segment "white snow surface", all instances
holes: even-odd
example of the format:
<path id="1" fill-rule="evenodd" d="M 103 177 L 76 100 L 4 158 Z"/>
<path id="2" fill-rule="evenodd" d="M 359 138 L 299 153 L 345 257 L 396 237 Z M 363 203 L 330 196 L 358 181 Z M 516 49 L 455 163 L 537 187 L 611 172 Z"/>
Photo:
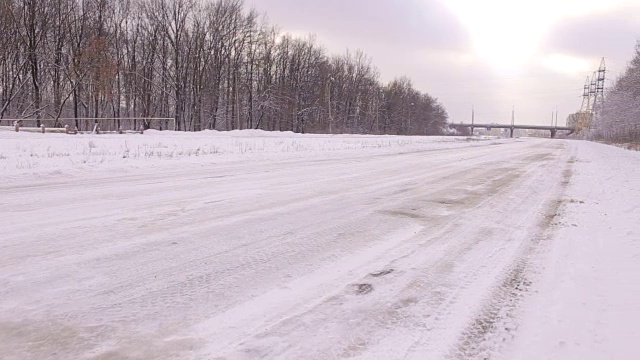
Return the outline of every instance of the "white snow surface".
<path id="1" fill-rule="evenodd" d="M 495 138 L 370 136 L 356 135 L 304 135 L 291 132 L 269 132 L 258 130 L 248 130 L 224 132 L 208 131 L 193 133 L 147 130 L 144 135 L 90 134 L 73 135 L 24 132 L 16 133 L 0 129 L 0 171 L 7 180 L 14 180 L 24 174 L 28 177 L 77 173 L 94 173 L 98 169 L 109 169 L 113 171 L 126 172 L 142 168 L 183 166 L 244 161 L 311 159 L 322 159 L 347 156 L 368 156 L 372 153 L 379 154 L 461 147 L 484 140 L 491 140 L 496 143 L 503 141 Z"/>
<path id="2" fill-rule="evenodd" d="M 535 291 L 522 309 L 522 324 L 514 346 L 504 359 L 633 359 L 640 358 L 640 153 L 594 143 L 583 143 L 574 149 L 571 177 L 558 215 L 554 221 L 558 230 L 543 248 L 544 252 L 535 266 L 538 271 L 534 285 Z"/>
<path id="3" fill-rule="evenodd" d="M 4 359 L 630 359 L 639 354 L 640 290 L 640 154 L 594 143 L 558 140 L 336 135 L 306 135 L 253 131 L 184 133 L 148 132 L 143 135 L 77 135 L 0 132 L 0 358 Z"/>

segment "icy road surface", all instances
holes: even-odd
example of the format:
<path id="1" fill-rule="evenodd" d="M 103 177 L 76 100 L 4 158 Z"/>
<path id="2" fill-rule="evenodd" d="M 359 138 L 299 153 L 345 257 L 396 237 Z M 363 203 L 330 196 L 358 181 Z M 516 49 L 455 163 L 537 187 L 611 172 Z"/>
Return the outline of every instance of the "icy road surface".
<path id="1" fill-rule="evenodd" d="M 530 283 L 527 279 L 529 261 L 544 246 L 571 172 L 571 161 L 576 145 L 560 140 L 516 140 L 471 147 L 441 148 L 353 156 L 208 164 L 137 169 L 124 173 L 90 172 L 77 176 L 32 177 L 0 183 L 0 352 L 2 359 L 430 359 L 482 357 L 499 352 L 514 328 L 513 314 Z"/>

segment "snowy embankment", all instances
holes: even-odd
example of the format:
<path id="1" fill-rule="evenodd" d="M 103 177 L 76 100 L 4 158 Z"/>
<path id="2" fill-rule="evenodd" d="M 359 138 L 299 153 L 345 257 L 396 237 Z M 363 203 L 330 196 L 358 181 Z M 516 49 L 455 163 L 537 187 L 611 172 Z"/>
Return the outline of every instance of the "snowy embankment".
<path id="1" fill-rule="evenodd" d="M 594 359 L 631 359 L 639 357 L 640 351 L 640 152 L 622 150 L 616 147 L 581 141 L 574 155 L 572 175 L 564 197 L 564 203 L 555 221 L 558 229 L 536 266 L 540 271 L 532 298 L 523 307 L 523 319 L 514 347 L 505 359 Z"/>
<path id="2" fill-rule="evenodd" d="M 245 161 L 311 159 L 396 153 L 469 146 L 483 140 L 502 141 L 491 138 L 375 136 L 361 135 L 305 135 L 288 132 L 268 132 L 257 130 L 247 130 L 226 132 L 210 131 L 190 133 L 148 130 L 144 135 L 134 134 L 123 135 L 109 134 L 94 135 L 90 134 L 69 135 L 63 134 L 45 134 L 22 132 L 18 133 L 0 130 L 0 173 L 8 180 L 10 176 L 26 175 L 31 176 L 35 174 L 40 176 L 68 174 L 73 171 L 83 172 L 105 169 L 125 172 L 140 168 L 169 167 L 226 162 L 240 160 Z"/>

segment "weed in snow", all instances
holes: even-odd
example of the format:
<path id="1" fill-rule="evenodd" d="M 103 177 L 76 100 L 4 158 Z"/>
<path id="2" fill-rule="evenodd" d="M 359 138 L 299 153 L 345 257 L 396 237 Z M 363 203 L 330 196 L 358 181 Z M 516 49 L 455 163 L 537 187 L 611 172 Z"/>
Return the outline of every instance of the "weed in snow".
<path id="1" fill-rule="evenodd" d="M 82 164 L 92 165 L 109 163 L 114 165 L 130 161 L 162 161 L 213 156 L 223 156 L 224 161 L 241 157 L 260 158 L 266 155 L 270 156 L 296 158 L 303 156 L 317 156 L 321 154 L 348 152 L 361 150 L 387 152 L 400 148 L 419 149 L 434 147 L 434 143 L 447 142 L 456 147 L 458 143 L 467 143 L 454 138 L 441 139 L 435 138 L 425 138 L 342 136 L 300 136 L 238 137 L 225 134 L 197 134 L 171 135 L 160 134 L 134 138 L 110 137 L 95 138 L 86 136 L 51 138 L 34 137 L 28 140 L 14 138 L 14 134 L 0 134 L 3 140 L 14 141 L 14 145 L 0 155 L 0 160 L 7 164 L 9 168 L 24 169 L 36 167 L 46 170 L 57 168 L 61 165 L 72 168 Z M 56 159 L 68 158 L 69 162 L 59 163 Z"/>

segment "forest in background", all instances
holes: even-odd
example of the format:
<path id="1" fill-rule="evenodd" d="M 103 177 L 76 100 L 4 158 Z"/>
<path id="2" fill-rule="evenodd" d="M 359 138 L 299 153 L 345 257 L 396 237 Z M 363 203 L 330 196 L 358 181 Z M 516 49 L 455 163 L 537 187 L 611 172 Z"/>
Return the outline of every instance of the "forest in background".
<path id="1" fill-rule="evenodd" d="M 612 87 L 607 91 L 604 102 L 594 121 L 594 128 L 592 135 L 595 139 L 621 143 L 640 142 L 640 40 L 635 46 L 635 54 L 623 74 L 617 79 Z"/>
<path id="2" fill-rule="evenodd" d="M 282 32 L 257 10 L 247 8 L 242 0 L 0 0 L 0 119 L 31 119 L 39 127 L 41 119 L 55 119 L 55 126 L 70 125 L 82 129 L 92 125 L 77 118 L 174 118 L 176 129 L 181 131 L 252 129 L 320 133 L 352 133 L 437 135 L 446 131 L 447 115 L 445 108 L 434 97 L 416 90 L 408 77 L 399 77 L 387 84 L 381 83 L 379 72 L 368 56 L 360 51 L 349 51 L 340 55 L 331 54 L 311 35 L 302 39 Z M 175 126 L 167 120 L 157 125 L 165 129 Z M 124 121 L 116 120 L 115 126 L 132 126 Z"/>

